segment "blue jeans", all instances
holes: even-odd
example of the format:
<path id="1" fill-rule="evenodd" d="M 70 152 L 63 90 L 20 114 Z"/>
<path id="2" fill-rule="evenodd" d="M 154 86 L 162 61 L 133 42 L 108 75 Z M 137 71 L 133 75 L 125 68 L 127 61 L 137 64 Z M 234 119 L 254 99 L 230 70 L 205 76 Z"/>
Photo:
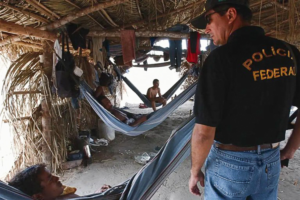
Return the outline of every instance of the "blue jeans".
<path id="1" fill-rule="evenodd" d="M 182 50 L 182 40 L 171 40 L 170 38 L 169 43 L 169 51 L 171 66 L 176 66 L 176 68 L 180 67 L 181 66 Z"/>
<path id="2" fill-rule="evenodd" d="M 260 200 L 277 200 L 277 190 L 281 167 L 280 160 L 280 152 L 279 147 L 274 149 L 269 149 L 241 152 L 227 151 L 218 149 L 213 145 L 205 164 L 205 187 L 204 195 L 206 200 L 227 200 L 231 199 L 238 200 Z"/>

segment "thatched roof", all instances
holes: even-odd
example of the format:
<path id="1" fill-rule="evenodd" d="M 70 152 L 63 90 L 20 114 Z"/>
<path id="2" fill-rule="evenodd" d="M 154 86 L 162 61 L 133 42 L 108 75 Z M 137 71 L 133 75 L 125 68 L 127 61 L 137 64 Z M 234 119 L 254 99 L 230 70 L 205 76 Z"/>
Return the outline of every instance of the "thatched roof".
<path id="1" fill-rule="evenodd" d="M 42 37 L 27 37 L 35 34 L 21 34 L 15 32 L 13 27 L 12 30 L 5 29 L 1 24 L 7 22 L 38 30 L 55 33 L 59 32 L 63 28 L 65 24 L 70 22 L 78 24 L 82 27 L 89 29 L 90 31 L 117 32 L 122 29 L 135 29 L 141 31 L 163 31 L 167 28 L 178 23 L 187 23 L 203 11 L 204 0 L 114 0 L 110 1 L 104 0 L 3 0 L 0 4 L 0 19 L 4 20 L 0 22 L 1 39 L 0 46 L 4 49 L 14 48 L 16 51 L 16 46 L 31 49 L 40 50 L 41 46 L 38 40 Z M 254 13 L 253 24 L 262 26 L 270 36 L 281 38 L 289 41 L 296 42 L 299 38 L 300 29 L 299 24 L 299 14 L 297 9 L 300 8 L 300 0 L 250 0 L 252 12 Z"/>

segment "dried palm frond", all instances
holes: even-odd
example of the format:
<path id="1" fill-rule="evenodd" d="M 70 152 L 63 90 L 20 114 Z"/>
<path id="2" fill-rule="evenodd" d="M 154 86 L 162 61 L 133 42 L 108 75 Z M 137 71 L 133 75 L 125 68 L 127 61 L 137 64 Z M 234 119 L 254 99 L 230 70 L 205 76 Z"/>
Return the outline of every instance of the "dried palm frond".
<path id="1" fill-rule="evenodd" d="M 39 53 L 28 53 L 23 55 L 10 66 L 5 77 L 2 93 L 4 96 L 4 117 L 13 127 L 15 135 L 14 140 L 18 157 L 18 159 L 23 161 L 14 167 L 19 168 L 41 162 L 42 158 L 41 147 L 46 145 L 49 149 L 52 155 L 52 168 L 54 172 L 60 171 L 61 164 L 65 159 L 67 154 L 66 147 L 66 140 L 77 133 L 75 117 L 75 112 L 71 107 L 70 101 L 67 99 L 59 99 L 56 95 L 52 95 L 49 81 L 45 73 L 48 69 L 41 65 L 39 61 Z M 42 119 L 41 108 L 41 101 L 46 101 L 49 108 L 51 119 L 51 141 L 48 143 L 46 137 L 43 133 L 41 119 Z"/>

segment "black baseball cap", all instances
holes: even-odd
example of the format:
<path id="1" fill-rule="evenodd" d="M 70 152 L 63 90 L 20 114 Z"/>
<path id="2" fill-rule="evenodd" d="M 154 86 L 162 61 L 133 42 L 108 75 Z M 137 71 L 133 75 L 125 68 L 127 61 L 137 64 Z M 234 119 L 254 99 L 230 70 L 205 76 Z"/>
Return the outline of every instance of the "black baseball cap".
<path id="1" fill-rule="evenodd" d="M 199 16 L 195 18 L 191 21 L 192 26 L 199 29 L 205 29 L 206 27 L 207 22 L 205 18 L 205 14 L 210 10 L 220 5 L 230 4 L 231 5 L 237 5 L 244 6 L 250 9 L 249 6 L 249 0 L 206 0 L 205 5 L 205 9 L 203 13 Z"/>

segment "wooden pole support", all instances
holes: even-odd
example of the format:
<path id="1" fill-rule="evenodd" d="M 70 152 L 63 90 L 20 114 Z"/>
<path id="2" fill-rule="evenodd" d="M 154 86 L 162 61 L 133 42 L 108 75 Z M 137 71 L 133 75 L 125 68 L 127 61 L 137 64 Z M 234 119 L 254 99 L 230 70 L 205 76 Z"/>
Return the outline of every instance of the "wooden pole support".
<path id="1" fill-rule="evenodd" d="M 27 37 L 31 36 L 49 40 L 54 41 L 57 37 L 57 35 L 55 33 L 47 31 L 41 30 L 35 28 L 22 26 L 17 24 L 0 19 L 0 31 L 2 31 L 18 35 L 27 36 Z"/>

